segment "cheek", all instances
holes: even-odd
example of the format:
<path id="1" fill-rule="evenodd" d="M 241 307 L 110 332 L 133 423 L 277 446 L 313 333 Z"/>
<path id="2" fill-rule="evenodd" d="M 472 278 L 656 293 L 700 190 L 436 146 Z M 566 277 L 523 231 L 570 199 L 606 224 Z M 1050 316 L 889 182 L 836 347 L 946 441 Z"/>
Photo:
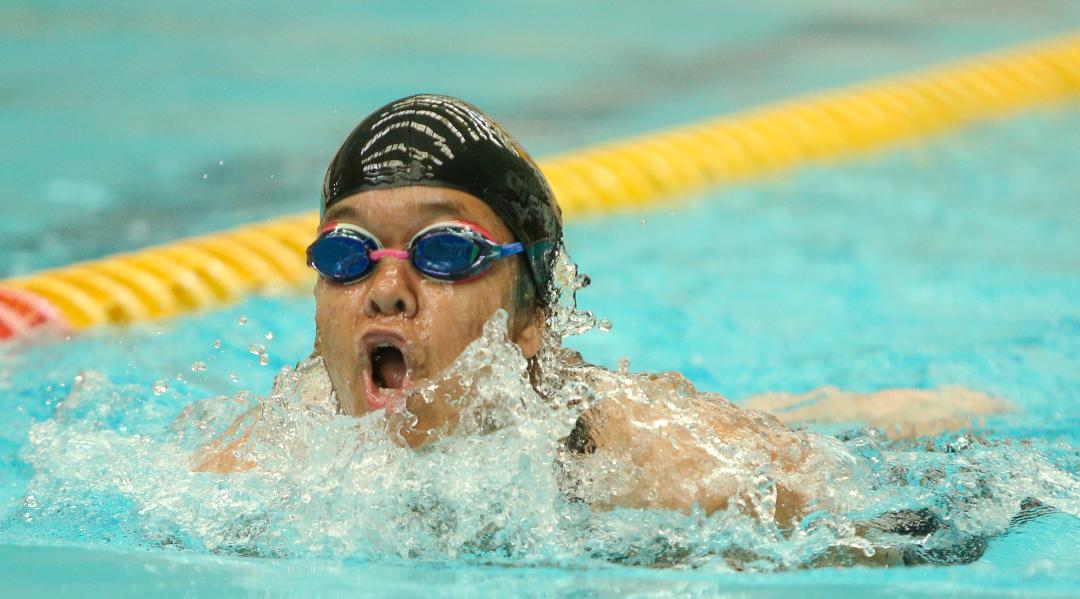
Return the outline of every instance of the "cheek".
<path id="1" fill-rule="evenodd" d="M 439 353 L 448 356 L 447 362 L 453 359 L 472 341 L 482 334 L 483 326 L 499 308 L 510 310 L 510 293 L 507 289 L 506 276 L 490 277 L 459 285 L 441 285 L 432 289 L 423 316 L 425 321 L 421 327 L 421 335 L 429 335 L 433 346 L 439 349 Z"/>
<path id="2" fill-rule="evenodd" d="M 355 310 L 350 293 L 341 289 L 317 288 L 315 293 L 316 305 L 315 323 L 317 328 L 316 347 L 327 362 L 334 362 L 341 356 L 350 352 L 344 352 L 350 343 L 355 325 Z"/>

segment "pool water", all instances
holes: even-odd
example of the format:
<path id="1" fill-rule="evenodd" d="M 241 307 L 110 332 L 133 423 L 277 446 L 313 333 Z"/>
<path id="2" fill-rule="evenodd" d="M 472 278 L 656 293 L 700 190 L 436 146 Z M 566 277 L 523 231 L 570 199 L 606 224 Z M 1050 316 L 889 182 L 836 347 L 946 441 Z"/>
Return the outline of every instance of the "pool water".
<path id="1" fill-rule="evenodd" d="M 711 117 L 807 93 L 928 66 L 1070 31 L 1080 25 L 1080 5 L 1066 0 L 1038 0 L 1014 6 L 990 1 L 961 4 L 922 1 L 860 2 L 851 0 L 758 2 L 679 0 L 661 3 L 633 0 L 618 15 L 600 0 L 559 0 L 506 13 L 496 0 L 471 0 L 444 7 L 391 2 L 320 1 L 318 10 L 298 10 L 292 2 L 263 1 L 255 15 L 248 5 L 195 0 L 181 4 L 157 1 L 87 5 L 67 0 L 10 0 L 0 6 L 0 131 L 13 142 L 0 147 L 0 211 L 0 276 L 8 276 L 313 208 L 329 156 L 363 115 L 391 99 L 423 91 L 460 95 L 496 117 L 536 156 Z"/>
<path id="2" fill-rule="evenodd" d="M 902 592 L 1071 594 L 1079 583 L 1075 548 L 1080 538 L 1080 423 L 1073 396 L 1080 387 L 1077 248 L 1071 234 L 1080 216 L 1068 201 L 1076 192 L 1065 167 L 1080 154 L 1080 143 L 1053 133 L 1080 125 L 1080 112 L 1062 109 L 1045 111 L 843 165 L 816 168 L 648 213 L 574 225 L 567 232 L 574 257 L 595 282 L 579 295 L 582 306 L 614 321 L 611 332 L 593 331 L 573 341 L 589 358 L 612 366 L 628 357 L 634 369 L 681 370 L 702 389 L 721 392 L 736 401 L 767 390 L 800 391 L 828 384 L 856 390 L 960 384 L 1009 399 L 1017 408 L 975 429 L 990 444 L 951 456 L 901 444 L 849 442 L 851 453 L 871 460 L 873 451 L 916 468 L 943 467 L 956 479 L 936 488 L 867 496 L 867 509 L 939 502 L 987 485 L 993 495 L 967 515 L 993 537 L 984 558 L 969 566 L 741 573 L 725 568 L 640 569 L 591 557 L 536 552 L 516 562 L 494 554 L 463 555 L 439 548 L 412 562 L 390 550 L 339 555 L 311 549 L 310 537 L 289 546 L 302 557 L 263 560 L 217 547 L 218 556 L 202 552 L 199 539 L 187 539 L 183 552 L 160 540 L 171 525 L 180 535 L 191 522 L 169 521 L 177 502 L 246 499 L 176 467 L 173 422 L 184 406 L 207 397 L 265 390 L 276 371 L 310 351 L 313 304 L 308 297 L 255 297 L 233 308 L 163 323 L 95 332 L 65 342 L 6 347 L 1 382 L 10 406 L 2 439 L 7 465 L 1 470 L 5 579 L 33 589 L 46 562 L 71 559 L 71 582 L 115 589 L 160 585 L 175 590 L 223 584 L 250 591 L 317 588 L 327 591 L 500 593 L 509 588 L 540 595 L 586 591 L 600 594 L 754 592 L 781 594 L 797 588 L 854 595 L 885 588 Z M 1008 530 L 1008 520 L 1030 494 L 1064 510 Z M 648 513 L 633 518 L 677 530 L 682 525 Z M 647 237 L 659 253 L 625 241 Z M 964 477 L 964 468 L 985 468 L 981 478 Z M 936 440 L 941 445 L 959 441 L 952 433 Z"/>
<path id="3" fill-rule="evenodd" d="M 164 322 L 93 331 L 75 338 L 0 346 L 0 394 L 7 407 L 0 433 L 0 577 L 11 594 L 154 592 L 449 595 L 803 595 L 1074 596 L 1080 588 L 1080 302 L 1080 202 L 1080 135 L 1080 111 L 1069 106 L 1045 109 L 841 164 L 815 166 L 646 212 L 570 224 L 566 233 L 571 254 L 594 283 L 579 294 L 580 306 L 614 323 L 569 341 L 590 359 L 613 368 L 626 358 L 633 370 L 680 370 L 701 389 L 721 393 L 738 402 L 765 391 L 804 391 L 826 384 L 857 391 L 959 384 L 1010 400 L 1016 409 L 973 430 L 984 442 L 965 449 L 965 438 L 951 433 L 934 440 L 946 453 L 841 430 L 843 449 L 869 466 L 876 460 L 949 474 L 941 483 L 902 489 L 885 486 L 864 496 L 866 511 L 932 505 L 991 537 L 985 556 L 969 566 L 734 571 L 714 561 L 649 568 L 568 549 L 581 547 L 522 525 L 524 518 L 583 517 L 539 501 L 550 490 L 526 484 L 507 504 L 519 518 L 505 527 L 517 536 L 519 553 L 468 551 L 410 520 L 384 529 L 379 517 L 402 515 L 391 503 L 367 514 L 356 510 L 372 497 L 337 495 L 338 503 L 279 496 L 303 488 L 285 477 L 279 485 L 187 473 L 175 422 L 192 403 L 221 414 L 219 423 L 269 389 L 275 374 L 305 357 L 312 347 L 313 302 L 308 294 L 249 298 L 238 306 Z M 314 140 L 286 123 L 256 141 L 241 131 L 175 140 L 116 115 L 133 129 L 112 135 L 101 112 L 73 140 L 84 151 L 98 136 L 106 146 L 86 162 L 79 153 L 64 158 L 77 174 L 48 181 L 47 205 L 34 214 L 4 220 L 8 274 L 157 240 L 149 223 L 119 240 L 86 223 L 107 223 L 135 210 L 132 222 L 175 222 L 165 238 L 309 207 L 318 182 L 318 144 L 334 145 L 356 116 L 326 117 Z M 642 96 L 622 113 L 594 117 L 582 106 L 569 111 L 588 125 L 540 134 L 552 108 L 536 116 L 520 96 L 545 92 L 537 79 L 574 89 L 576 78 L 609 66 L 599 52 L 581 52 L 577 71 L 554 68 L 485 88 L 489 101 L 523 123 L 522 139 L 539 153 L 835 83 L 1051 31 L 1062 24 L 1049 16 L 1006 28 L 987 25 L 928 48 L 914 58 L 898 50 L 870 64 L 841 61 L 826 73 L 760 82 L 708 109 L 709 84 L 664 113 L 670 92 Z M 704 545 L 711 530 L 727 536 L 741 523 L 729 515 L 679 517 L 649 512 L 618 514 L 596 522 L 623 546 L 665 535 Z M 96 14 L 80 43 L 128 61 L 145 28 L 125 30 L 120 17 L 170 25 L 151 34 L 183 49 L 182 26 L 203 21 L 193 14 Z M 318 96 L 298 77 L 288 81 L 297 96 L 272 96 L 260 110 L 307 105 L 312 111 L 373 104 L 428 81 L 394 77 L 360 95 Z M 221 536 L 260 524 L 227 517 L 255 505 L 283 523 L 293 513 L 311 526 L 288 528 L 284 539 L 254 535 L 287 558 L 221 544 Z M 38 193 L 46 156 L 62 145 L 63 135 L 45 135 L 19 159 L 26 168 L 4 180 L 6 202 Z M 235 55 L 218 66 L 231 112 L 260 97 L 260 71 Z M 789 28 L 821 16 L 792 9 L 786 17 L 743 9 L 757 36 L 792 41 Z M 210 38 L 231 40 L 200 55 L 207 60 L 249 43 L 214 32 L 246 18 L 239 9 L 208 24 Z M 895 28 L 925 42 L 942 39 L 895 15 L 916 15 L 915 4 L 890 3 Z M 1009 528 L 1009 520 L 1028 495 L 1060 510 Z M 41 16 L 45 8 L 3 8 L 47 33 L 77 25 Z M 525 468 L 496 454 L 489 472 L 463 473 L 460 481 L 483 486 L 511 478 L 497 464 Z M 672 31 L 671 62 L 692 56 L 709 42 Z M 185 202 L 209 187 L 200 202 L 230 201 L 222 214 L 198 214 Z M 123 92 L 104 84 L 90 95 L 103 107 L 121 103 Z M 464 94 L 492 78 L 476 73 L 448 91 Z M 177 82 L 179 97 L 214 78 L 201 74 Z M 147 99 L 160 116 L 180 109 L 146 89 Z M 348 536 L 333 527 L 336 514 L 356 517 Z M 57 232 L 50 245 L 32 235 L 48 221 Z M 438 475 L 417 460 L 406 464 L 419 479 Z M 77 108 L 56 106 L 57 124 L 76 118 Z M 29 131 L 38 125 L 8 113 L 4 122 Z M 266 23 L 285 22 L 288 10 L 270 7 Z M 159 168 L 144 169 L 143 135 Z M 795 549 L 749 530 L 774 551 Z M 762 62 L 778 76 L 799 64 Z M 419 555 L 403 556 L 393 548 L 416 541 Z M 4 42 L 29 52 L 35 41 L 25 37 Z M 167 43 L 147 63 L 175 56 Z M 409 73 L 409 56 L 397 56 L 394 69 Z M 292 173 L 255 187 L 268 171 Z M 215 128 L 194 114 L 196 128 Z M 514 80 L 537 86 L 516 92 Z M 532 33 L 549 31 L 541 18 Z"/>

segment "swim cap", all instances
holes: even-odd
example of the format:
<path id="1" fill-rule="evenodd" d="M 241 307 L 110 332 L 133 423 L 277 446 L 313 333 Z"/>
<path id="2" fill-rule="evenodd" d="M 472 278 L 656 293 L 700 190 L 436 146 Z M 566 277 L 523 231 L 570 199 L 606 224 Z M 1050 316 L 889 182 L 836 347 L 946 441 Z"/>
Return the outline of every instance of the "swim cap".
<path id="1" fill-rule="evenodd" d="M 364 191 L 386 188 L 412 186 L 448 187 L 469 193 L 485 202 L 525 247 L 526 262 L 539 296 L 547 304 L 551 298 L 551 274 L 556 251 L 562 240 L 561 211 L 539 167 L 508 132 L 473 105 L 449 96 L 422 94 L 397 100 L 373 112 L 351 132 L 328 167 L 323 186 L 323 211 L 342 199 Z"/>

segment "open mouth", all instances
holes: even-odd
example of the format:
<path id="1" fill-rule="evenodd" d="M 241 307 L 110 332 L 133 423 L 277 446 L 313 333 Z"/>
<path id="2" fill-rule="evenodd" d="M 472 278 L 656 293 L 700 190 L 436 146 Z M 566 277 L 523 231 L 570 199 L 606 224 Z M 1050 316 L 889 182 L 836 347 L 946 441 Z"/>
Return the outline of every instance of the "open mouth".
<path id="1" fill-rule="evenodd" d="M 409 380 L 409 371 L 403 351 L 391 342 L 382 341 L 371 347 L 369 356 L 370 364 L 370 375 L 367 388 L 368 402 L 370 408 L 377 409 L 386 407 L 394 397 L 398 396 L 398 391 L 408 386 Z"/>
<path id="2" fill-rule="evenodd" d="M 371 357 L 373 382 L 381 389 L 399 389 L 403 386 L 407 374 L 407 370 L 403 354 L 400 350 L 387 343 L 375 347 Z"/>

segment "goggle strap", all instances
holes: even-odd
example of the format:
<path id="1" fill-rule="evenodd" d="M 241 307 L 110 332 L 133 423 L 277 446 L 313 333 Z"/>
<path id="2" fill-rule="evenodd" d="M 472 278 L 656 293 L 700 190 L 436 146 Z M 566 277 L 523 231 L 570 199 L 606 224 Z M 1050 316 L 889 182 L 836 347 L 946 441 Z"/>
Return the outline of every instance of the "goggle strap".
<path id="1" fill-rule="evenodd" d="M 524 252 L 524 245 L 520 242 L 511 243 L 499 246 L 499 256 L 502 258 Z"/>

